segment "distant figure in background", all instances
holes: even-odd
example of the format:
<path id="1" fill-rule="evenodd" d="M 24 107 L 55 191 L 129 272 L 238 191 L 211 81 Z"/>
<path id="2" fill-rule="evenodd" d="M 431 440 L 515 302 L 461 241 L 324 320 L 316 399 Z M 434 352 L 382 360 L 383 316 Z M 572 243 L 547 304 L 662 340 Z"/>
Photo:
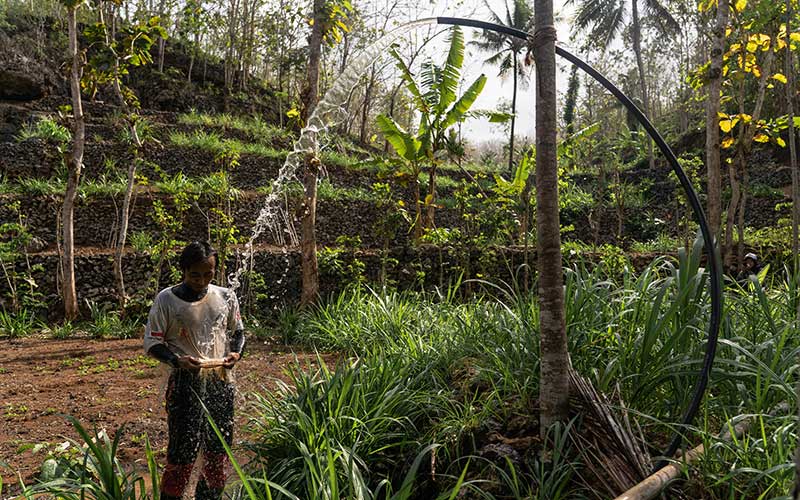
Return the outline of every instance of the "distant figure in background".
<path id="1" fill-rule="evenodd" d="M 761 269 L 761 267 L 758 261 L 758 256 L 754 253 L 750 252 L 745 255 L 744 260 L 744 269 L 739 274 L 737 280 L 742 286 L 748 283 L 750 276 L 757 276 Z"/>
<path id="2" fill-rule="evenodd" d="M 145 353 L 172 367 L 166 392 L 169 441 L 167 451 L 167 462 L 161 481 L 161 500 L 181 499 L 188 484 L 193 466 L 201 448 L 203 452 L 203 469 L 193 497 L 197 500 L 219 500 L 222 496 L 226 478 L 227 455 L 224 447 L 207 421 L 203 408 L 204 404 L 229 446 L 232 442 L 234 413 L 234 388 L 231 371 L 243 352 L 245 339 L 237 298 L 231 290 L 210 284 L 216 270 L 217 253 L 207 242 L 195 241 L 184 248 L 179 260 L 184 282 L 160 291 L 150 311 L 144 338 Z"/>

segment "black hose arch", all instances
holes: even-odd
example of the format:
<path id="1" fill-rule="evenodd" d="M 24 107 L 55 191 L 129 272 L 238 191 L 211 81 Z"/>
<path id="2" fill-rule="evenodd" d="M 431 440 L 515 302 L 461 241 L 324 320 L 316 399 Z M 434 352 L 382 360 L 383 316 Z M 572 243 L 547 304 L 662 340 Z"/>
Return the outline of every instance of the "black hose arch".
<path id="1" fill-rule="evenodd" d="M 699 224 L 710 271 L 711 299 L 712 310 L 709 324 L 705 356 L 692 399 L 685 412 L 681 423 L 683 428 L 691 424 L 698 411 L 708 383 L 716 352 L 723 303 L 722 286 L 722 266 L 720 257 L 697 194 L 679 163 L 674 153 L 654 126 L 637 106 L 618 88 L 590 65 L 562 47 L 556 45 L 555 52 L 575 65 L 595 79 L 617 98 L 637 119 L 657 145 L 677 176 L 690 204 Z M 438 24 L 458 25 L 478 28 L 502 33 L 526 40 L 532 37 L 529 33 L 502 25 L 464 18 L 437 17 Z M 663 455 L 667 459 L 673 456 L 680 445 L 682 438 L 681 431 L 677 431 Z M 656 471 L 667 463 L 662 459 L 656 466 Z"/>

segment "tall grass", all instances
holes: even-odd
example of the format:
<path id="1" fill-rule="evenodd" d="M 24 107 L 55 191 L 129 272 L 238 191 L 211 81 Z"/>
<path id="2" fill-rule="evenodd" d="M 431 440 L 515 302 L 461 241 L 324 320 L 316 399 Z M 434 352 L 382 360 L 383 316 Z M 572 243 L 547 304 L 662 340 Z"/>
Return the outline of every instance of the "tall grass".
<path id="1" fill-rule="evenodd" d="M 253 458 L 245 467 L 236 466 L 239 482 L 233 493 L 253 500 L 271 498 L 454 498 L 460 493 L 470 498 L 603 498 L 586 476 L 588 455 L 577 453 L 571 434 L 583 432 L 581 417 L 550 431 L 551 452 L 542 455 L 536 411 L 538 392 L 538 297 L 500 286 L 479 282 L 478 292 L 465 299 L 457 287 L 428 293 L 353 288 L 284 324 L 286 339 L 325 351 L 336 351 L 338 360 L 329 367 L 319 355 L 313 371 L 299 362 L 276 391 L 255 393 L 250 399 L 247 447 Z M 797 282 L 785 273 L 727 286 L 722 336 L 700 418 L 690 429 L 676 427 L 702 361 L 710 304 L 705 292 L 708 276 L 702 265 L 698 245 L 674 259 L 660 258 L 638 273 L 627 267 L 576 265 L 568 270 L 565 283 L 567 327 L 573 366 L 603 392 L 619 391 L 633 421 L 651 439 L 649 452 L 656 456 L 675 428 L 693 445 L 704 443 L 707 451 L 679 486 L 689 498 L 773 498 L 787 495 L 793 481 L 792 451 L 797 441 L 797 421 L 781 404 L 793 401 L 800 342 L 795 317 L 798 300 Z M 750 432 L 728 441 L 717 437 L 725 422 L 737 415 L 753 416 Z"/>
<path id="2" fill-rule="evenodd" d="M 368 382 L 332 383 L 354 377 L 372 377 L 367 367 L 390 365 L 396 375 L 425 373 L 417 385 L 401 385 L 409 407 L 424 394 L 425 416 L 419 420 L 416 410 L 404 405 L 396 407 L 398 415 L 409 416 L 414 425 L 393 436 L 375 437 L 354 439 L 348 443 L 384 442 L 376 455 L 369 446 L 359 455 L 361 470 L 373 470 L 373 464 L 403 463 L 394 451 L 413 456 L 412 449 L 433 443 L 441 446 L 436 453 L 444 461 L 457 464 L 463 457 L 480 453 L 493 422 L 507 422 L 527 413 L 527 433 L 537 434 L 534 407 L 538 393 L 538 306 L 535 296 L 489 287 L 467 301 L 457 300 L 455 291 L 432 294 L 354 289 L 344 293 L 292 323 L 294 329 L 286 335 L 296 342 L 346 354 L 348 362 L 286 386 L 282 395 L 259 407 L 253 421 L 263 421 L 261 439 L 286 455 L 300 456 L 314 437 L 330 436 L 331 421 L 358 418 L 363 409 L 353 415 L 330 412 L 329 408 L 353 408 L 337 383 L 357 391 L 370 386 Z M 703 359 L 710 304 L 706 291 L 708 279 L 697 243 L 690 251 L 680 251 L 677 259 L 659 258 L 642 271 L 577 264 L 566 275 L 567 328 L 573 365 L 603 392 L 618 391 L 651 441 L 650 452 L 655 456 L 674 430 L 691 394 Z M 768 416 L 781 402 L 794 401 L 794 385 L 800 342 L 794 317 L 798 298 L 795 282 L 786 275 L 775 274 L 766 285 L 756 279 L 743 285 L 729 282 L 718 354 L 703 408 L 703 419 L 692 428 L 679 429 L 691 443 L 708 442 L 706 458 L 696 467 L 697 481 L 685 485 L 687 491 L 701 490 L 705 498 L 750 498 L 785 495 L 792 479 L 790 459 L 797 434 L 794 420 L 782 414 Z M 590 495 L 575 476 L 561 473 L 544 478 L 533 457 L 489 474 L 484 491 L 513 495 L 516 473 L 534 488 L 524 495 Z M 722 423 L 739 414 L 756 414 L 758 423 L 748 434 L 727 444 L 715 438 Z M 582 470 L 578 459 L 565 459 L 572 471 Z M 580 432 L 579 422 L 564 432 Z M 560 478 L 567 478 L 566 487 L 558 489 Z M 300 401 L 307 405 L 301 413 L 295 405 Z M 298 421 L 309 425 L 299 434 Z M 323 419 L 316 413 L 327 404 Z M 473 466 L 466 478 L 479 474 Z"/>

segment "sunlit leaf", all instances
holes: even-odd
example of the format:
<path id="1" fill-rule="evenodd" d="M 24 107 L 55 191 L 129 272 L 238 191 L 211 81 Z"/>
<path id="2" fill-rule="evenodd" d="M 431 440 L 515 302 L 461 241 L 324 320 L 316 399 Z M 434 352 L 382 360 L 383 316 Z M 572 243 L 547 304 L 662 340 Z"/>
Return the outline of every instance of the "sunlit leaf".
<path id="1" fill-rule="evenodd" d="M 734 5 L 734 7 L 737 12 L 741 12 L 746 8 L 747 2 L 746 0 L 737 0 Z"/>
<path id="2" fill-rule="evenodd" d="M 786 76 L 781 73 L 777 73 L 770 77 L 784 84 L 788 83 L 786 82 L 788 81 Z"/>
<path id="3" fill-rule="evenodd" d="M 759 133 L 752 139 L 756 142 L 761 143 L 765 143 L 769 141 L 769 137 L 765 134 L 761 133 Z"/>
<path id="4" fill-rule="evenodd" d="M 786 143 L 782 138 L 778 137 L 775 139 L 776 144 L 781 147 L 786 147 Z"/>
<path id="5" fill-rule="evenodd" d="M 729 148 L 733 145 L 735 141 L 733 137 L 726 137 L 721 143 L 721 147 L 725 149 Z"/>
<path id="6" fill-rule="evenodd" d="M 721 120 L 719 125 L 721 130 L 725 133 L 729 133 L 736 125 L 739 121 L 738 117 L 730 119 Z"/>

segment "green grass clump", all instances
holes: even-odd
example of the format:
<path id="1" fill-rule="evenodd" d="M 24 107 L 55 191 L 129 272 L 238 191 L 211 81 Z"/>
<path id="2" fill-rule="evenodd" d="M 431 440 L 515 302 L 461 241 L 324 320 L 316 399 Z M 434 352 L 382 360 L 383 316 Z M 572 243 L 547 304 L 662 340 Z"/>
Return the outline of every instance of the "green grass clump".
<path id="1" fill-rule="evenodd" d="M 194 131 L 191 135 L 183 132 L 174 132 L 170 134 L 170 142 L 174 145 L 179 147 L 194 148 L 201 149 L 213 153 L 215 157 L 223 153 L 234 151 L 245 154 L 251 154 L 265 158 L 280 160 L 286 159 L 287 152 L 276 150 L 270 146 L 260 143 L 247 143 L 234 139 L 225 139 L 215 132 Z"/>
<path id="2" fill-rule="evenodd" d="M 234 116 L 226 113 L 218 114 L 213 114 L 199 113 L 193 110 L 188 113 L 180 115 L 178 118 L 179 123 L 187 125 L 202 127 L 215 127 L 225 129 L 237 130 L 246 134 L 253 139 L 262 142 L 266 144 L 274 138 L 280 138 L 286 140 L 290 140 L 293 138 L 291 132 L 274 125 L 268 123 L 257 117 L 248 117 Z"/>
<path id="3" fill-rule="evenodd" d="M 20 311 L 12 312 L 4 310 L 0 310 L 0 336 L 11 338 L 19 338 L 28 336 L 43 328 L 40 321 L 33 312 L 27 309 L 21 309 Z"/>

